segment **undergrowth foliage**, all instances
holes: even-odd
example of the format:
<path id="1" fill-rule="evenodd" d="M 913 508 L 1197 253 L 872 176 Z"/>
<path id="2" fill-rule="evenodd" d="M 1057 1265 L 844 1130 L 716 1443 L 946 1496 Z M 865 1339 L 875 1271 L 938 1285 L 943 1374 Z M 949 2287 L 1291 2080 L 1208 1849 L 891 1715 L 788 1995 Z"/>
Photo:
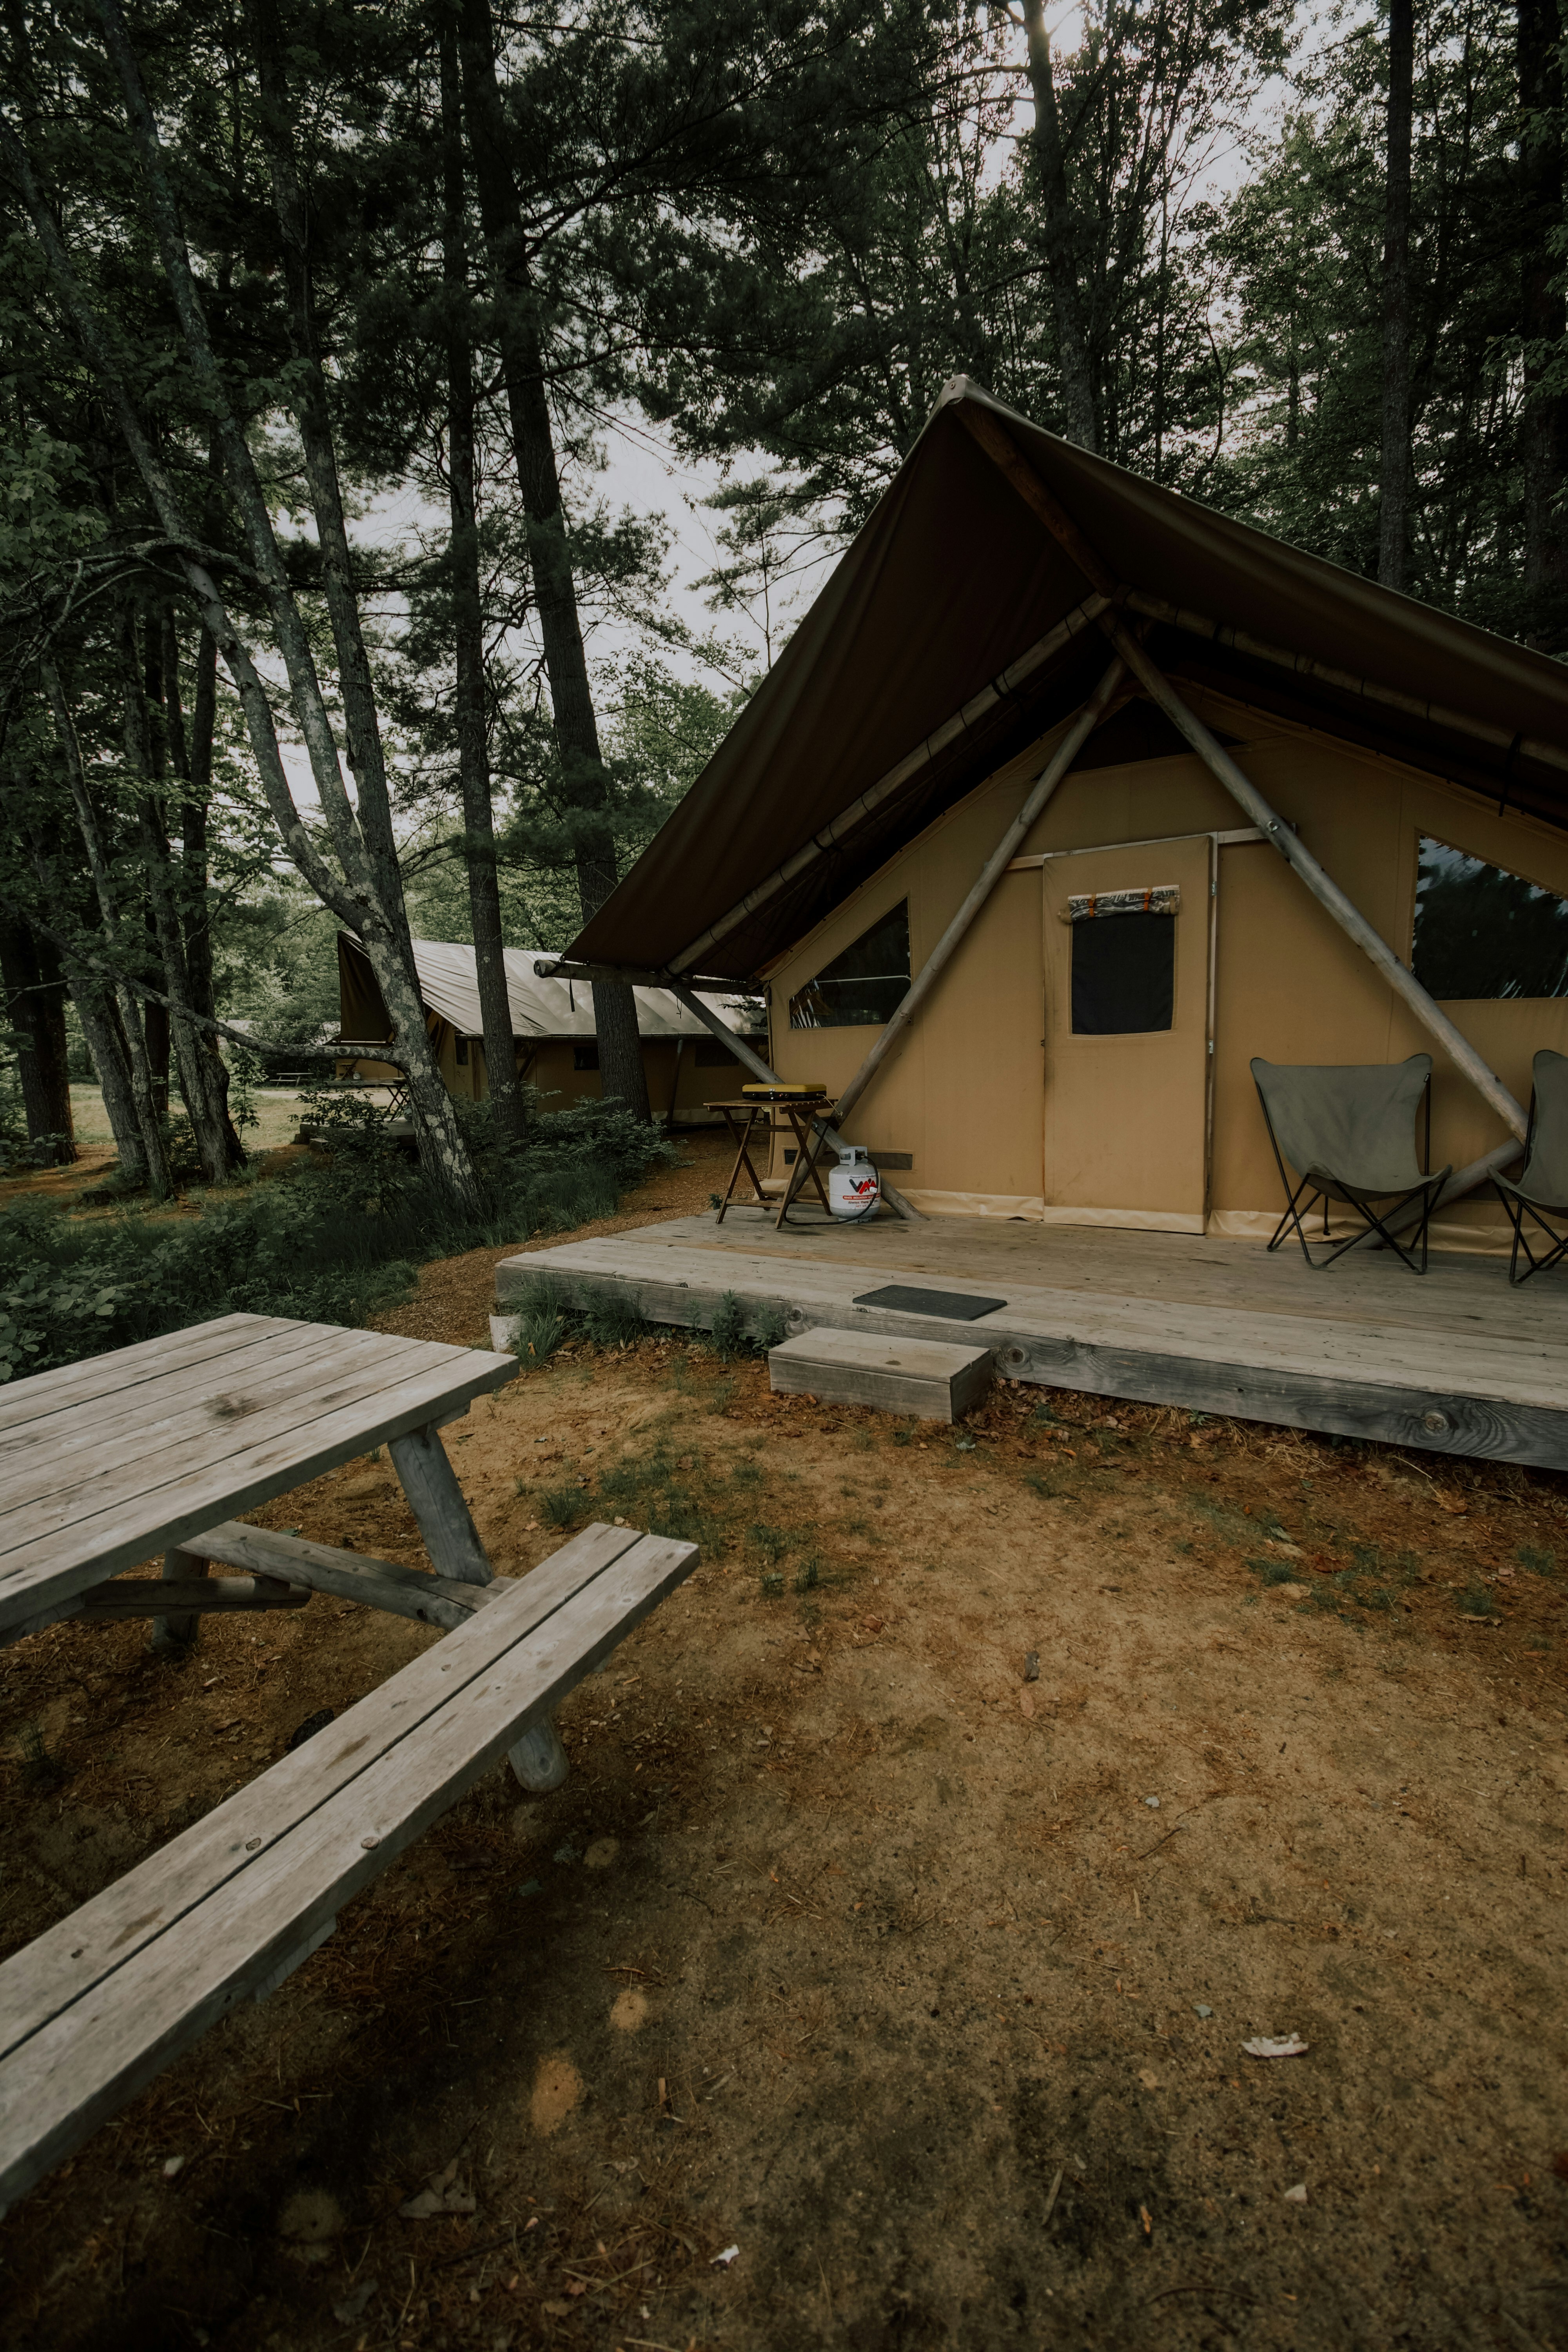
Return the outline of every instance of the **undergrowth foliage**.
<path id="1" fill-rule="evenodd" d="M 652 1165 L 673 1161 L 676 1147 L 617 1108 L 591 1102 L 529 1121 L 521 1143 L 499 1138 L 487 1104 L 456 1104 L 484 1188 L 480 1215 L 458 1218 L 388 1132 L 388 1117 L 378 1107 L 327 1096 L 308 1104 L 307 1118 L 321 1143 L 321 1164 L 201 1198 L 199 1209 L 174 1217 L 128 1211 L 89 1221 L 33 1201 L 0 1212 L 0 1381 L 52 1367 L 226 1313 L 240 1311 L 356 1326 L 407 1291 L 417 1263 L 488 1243 L 521 1242 L 538 1233 L 563 1232 L 614 1212 L 621 1192 Z"/>

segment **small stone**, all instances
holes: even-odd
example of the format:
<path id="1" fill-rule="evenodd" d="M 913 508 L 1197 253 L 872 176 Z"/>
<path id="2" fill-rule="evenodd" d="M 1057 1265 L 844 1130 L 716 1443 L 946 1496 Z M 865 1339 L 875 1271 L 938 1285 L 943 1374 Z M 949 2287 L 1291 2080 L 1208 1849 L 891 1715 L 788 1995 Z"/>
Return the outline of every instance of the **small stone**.
<path id="1" fill-rule="evenodd" d="M 1201 2019 L 1207 2019 L 1213 2016 L 1214 2012 L 1211 2006 L 1202 2003 L 1194 2003 L 1193 2007 L 1195 2015 Z"/>
<path id="2" fill-rule="evenodd" d="M 1284 2200 L 1304 2205 L 1308 2202 L 1308 2190 L 1305 2182 L 1289 2187 L 1284 2193 Z"/>
<path id="3" fill-rule="evenodd" d="M 1160 1810 L 1161 1801 L 1156 1795 L 1144 1798 L 1143 1801 L 1146 1807 L 1152 1810 Z"/>
<path id="4" fill-rule="evenodd" d="M 165 2159 L 162 2168 L 163 2177 L 167 2179 L 174 2179 L 184 2168 L 187 2159 L 184 2155 L 176 2155 Z"/>

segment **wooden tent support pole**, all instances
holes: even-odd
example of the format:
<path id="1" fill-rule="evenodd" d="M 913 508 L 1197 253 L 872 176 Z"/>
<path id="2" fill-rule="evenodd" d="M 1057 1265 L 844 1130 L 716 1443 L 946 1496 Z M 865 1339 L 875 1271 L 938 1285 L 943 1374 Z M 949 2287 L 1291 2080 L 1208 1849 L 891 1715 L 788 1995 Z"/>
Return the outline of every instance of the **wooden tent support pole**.
<path id="1" fill-rule="evenodd" d="M 1527 1129 L 1526 1113 L 1478 1052 L 1289 827 L 1283 821 L 1121 624 L 1110 633 L 1120 653 L 1149 694 L 1321 905 L 1359 948 L 1512 1134 L 1522 1142 Z"/>
<path id="2" fill-rule="evenodd" d="M 1511 1132 L 1522 1141 L 1528 1126 L 1524 1111 L 1476 1050 L 1248 779 L 1160 671 L 1112 607 L 1100 614 L 1100 624 L 1132 675 L 1316 898 L 1359 948 Z M 968 429 L 1093 587 L 1109 599 L 1120 596 L 1119 583 L 1015 443 L 1000 418 L 963 403 L 958 412 Z"/>
<path id="3" fill-rule="evenodd" d="M 1100 723 L 1127 675 L 1124 660 L 1118 653 L 1073 721 L 907 992 L 837 1100 L 835 1115 L 841 1127 L 933 991 L 957 949 L 1095 728 Z"/>
<path id="4" fill-rule="evenodd" d="M 672 970 L 688 974 L 698 961 L 821 856 L 834 848 L 966 732 L 996 709 L 1001 703 L 1102 614 L 1105 600 L 1098 594 L 1085 599 L 1055 627 L 1016 658 L 1009 667 L 934 730 L 929 737 L 820 830 L 670 961 Z"/>
<path id="5" fill-rule="evenodd" d="M 762 1081 L 777 1087 L 784 1084 L 766 1063 L 680 980 L 665 982 L 681 1003 Z M 926 1221 L 900 1192 L 884 1180 L 881 1186 L 882 1197 L 906 1222 L 918 1223 Z M 836 1125 L 822 1129 L 822 1140 L 832 1150 L 847 1148 Z"/>
<path id="6" fill-rule="evenodd" d="M 1522 1144 L 1512 1139 L 1451 1174 L 1432 1206 L 1432 1214 L 1484 1187 L 1497 1174 L 1521 1157 Z M 1418 1203 L 1403 1215 L 1388 1219 L 1389 1230 L 1396 1234 L 1418 1223 L 1421 1213 Z"/>

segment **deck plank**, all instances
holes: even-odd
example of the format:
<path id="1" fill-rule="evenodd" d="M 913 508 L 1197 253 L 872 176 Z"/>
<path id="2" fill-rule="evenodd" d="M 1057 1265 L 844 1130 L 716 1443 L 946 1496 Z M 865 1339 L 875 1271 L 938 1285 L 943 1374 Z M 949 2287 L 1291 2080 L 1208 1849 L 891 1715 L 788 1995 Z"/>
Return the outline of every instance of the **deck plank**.
<path id="1" fill-rule="evenodd" d="M 1500 1266 L 1486 1271 L 1503 1292 L 1500 1310 L 1475 1311 L 1473 1281 L 1445 1299 L 1439 1272 L 1424 1280 L 1384 1267 L 1346 1297 L 1355 1313 L 1323 1314 L 1336 1277 L 1300 1270 L 1291 1282 L 1258 1246 L 1159 1235 L 1090 1234 L 1089 1240 L 1153 1244 L 1152 1252 L 1078 1251 L 1064 1261 L 1081 1276 L 1078 1286 L 1042 1283 L 1064 1263 L 1059 1228 L 1022 1227 L 1001 1251 L 967 1219 L 873 1254 L 847 1234 L 794 1233 L 787 1249 L 713 1246 L 711 1222 L 697 1218 L 501 1261 L 496 1286 L 503 1308 L 542 1277 L 578 1307 L 614 1297 L 655 1321 L 709 1326 L 725 1292 L 782 1316 L 790 1333 L 816 1325 L 994 1347 L 1000 1371 L 1014 1379 L 1449 1452 L 1568 1467 L 1568 1351 L 1560 1301 L 1534 1305 L 1515 1330 L 1507 1328 L 1511 1294 Z M 935 1276 L 946 1288 L 1006 1297 L 1005 1307 L 968 1322 L 856 1305 L 894 1268 Z M 1098 1276 L 1135 1272 L 1137 1263 L 1175 1270 L 1163 1289 L 1142 1279 L 1121 1290 Z"/>

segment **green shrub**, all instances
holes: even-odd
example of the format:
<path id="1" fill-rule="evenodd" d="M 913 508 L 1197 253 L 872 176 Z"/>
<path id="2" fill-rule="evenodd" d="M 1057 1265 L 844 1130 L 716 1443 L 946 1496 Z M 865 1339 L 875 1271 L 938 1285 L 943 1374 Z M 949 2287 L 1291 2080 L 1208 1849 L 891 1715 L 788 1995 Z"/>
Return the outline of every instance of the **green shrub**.
<path id="1" fill-rule="evenodd" d="M 584 1507 L 585 1498 L 581 1490 L 574 1487 L 560 1487 L 543 1491 L 539 1499 L 539 1515 L 544 1525 L 553 1528 L 566 1528 L 573 1525 Z"/>
<path id="2" fill-rule="evenodd" d="M 307 1120 L 323 1142 L 322 1160 L 279 1180 L 200 1195 L 199 1213 L 174 1217 L 125 1208 L 108 1217 L 74 1217 L 57 1205 L 23 1201 L 0 1211 L 0 1381 L 229 1313 L 247 1312 L 354 1327 L 408 1291 L 418 1263 L 479 1244 L 563 1230 L 614 1210 L 621 1187 L 648 1166 L 675 1157 L 672 1145 L 613 1105 L 588 1104 L 542 1118 L 532 1105 L 522 1141 L 497 1140 L 489 1104 L 456 1105 L 479 1179 L 484 1203 L 478 1217 L 458 1216 L 394 1138 L 380 1106 L 338 1096 L 318 1096 Z"/>

